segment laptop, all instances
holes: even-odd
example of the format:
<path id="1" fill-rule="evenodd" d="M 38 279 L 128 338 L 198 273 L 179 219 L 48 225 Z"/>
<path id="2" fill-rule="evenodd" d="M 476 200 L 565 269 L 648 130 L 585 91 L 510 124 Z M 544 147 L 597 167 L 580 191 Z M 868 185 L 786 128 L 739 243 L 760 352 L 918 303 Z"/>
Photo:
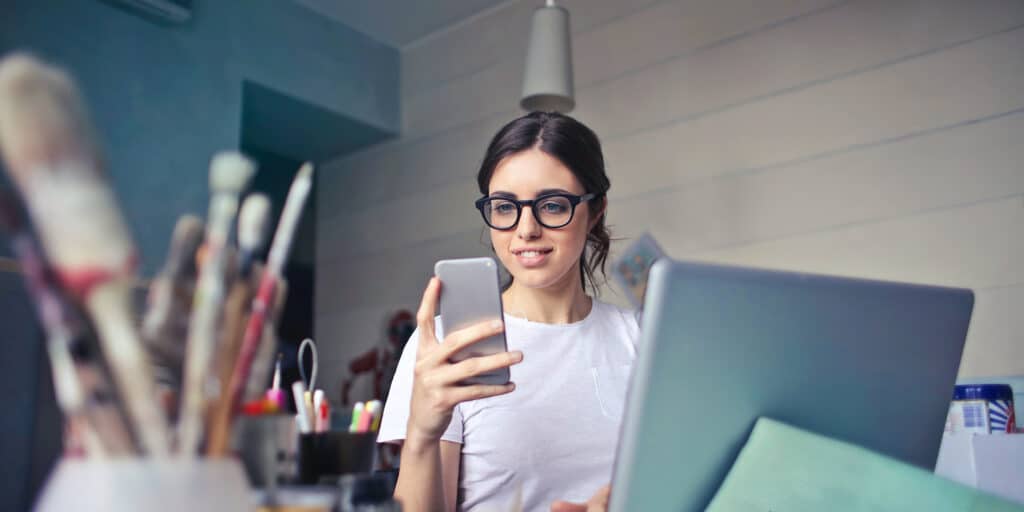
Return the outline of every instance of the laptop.
<path id="1" fill-rule="evenodd" d="M 717 491 L 758 417 L 766 416 L 806 430 L 856 444 L 931 471 L 934 467 L 973 306 L 973 292 L 967 290 L 661 260 L 650 271 L 639 352 L 632 376 L 614 471 L 610 507 L 611 512 L 703 510 Z"/>

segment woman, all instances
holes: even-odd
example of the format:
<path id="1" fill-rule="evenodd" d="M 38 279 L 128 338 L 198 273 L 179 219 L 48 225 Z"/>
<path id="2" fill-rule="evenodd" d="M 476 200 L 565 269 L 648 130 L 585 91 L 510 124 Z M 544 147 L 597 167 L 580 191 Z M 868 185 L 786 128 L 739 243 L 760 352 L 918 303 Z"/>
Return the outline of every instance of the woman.
<path id="1" fill-rule="evenodd" d="M 395 493 L 407 511 L 510 510 L 519 503 L 523 510 L 587 510 L 586 506 L 556 501 L 563 498 L 603 508 L 610 478 L 629 369 L 635 357 L 638 328 L 634 314 L 591 298 L 586 290 L 596 290 L 596 273 L 603 273 L 610 240 L 605 220 L 609 184 L 598 137 L 588 128 L 566 115 L 534 112 L 508 123 L 492 139 L 477 176 L 482 197 L 476 204 L 489 228 L 494 252 L 512 278 L 502 293 L 505 323 L 483 324 L 444 334 L 434 316 L 442 286 L 435 277 L 428 284 L 417 316 L 418 328 L 403 352 L 385 409 L 378 442 L 403 442 L 400 473 Z M 451 365 L 447 358 L 458 349 L 505 329 L 509 351 Z M 510 367 L 512 384 L 460 386 L 455 382 L 499 367 Z"/>

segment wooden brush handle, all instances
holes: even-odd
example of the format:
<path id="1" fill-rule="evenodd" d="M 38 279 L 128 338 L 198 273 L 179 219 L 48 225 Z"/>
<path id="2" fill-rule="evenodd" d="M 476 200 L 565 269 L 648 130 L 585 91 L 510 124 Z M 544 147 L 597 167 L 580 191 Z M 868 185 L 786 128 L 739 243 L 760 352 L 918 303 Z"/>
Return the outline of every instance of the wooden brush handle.
<path id="1" fill-rule="evenodd" d="M 225 304 L 224 317 L 224 330 L 217 358 L 218 375 L 221 385 L 221 394 L 211 410 L 208 426 L 206 453 L 211 457 L 220 457 L 225 455 L 229 448 L 229 439 L 233 406 L 228 388 L 242 344 L 242 338 L 247 321 L 247 310 L 252 301 L 253 289 L 245 280 L 239 280 L 232 287 Z"/>

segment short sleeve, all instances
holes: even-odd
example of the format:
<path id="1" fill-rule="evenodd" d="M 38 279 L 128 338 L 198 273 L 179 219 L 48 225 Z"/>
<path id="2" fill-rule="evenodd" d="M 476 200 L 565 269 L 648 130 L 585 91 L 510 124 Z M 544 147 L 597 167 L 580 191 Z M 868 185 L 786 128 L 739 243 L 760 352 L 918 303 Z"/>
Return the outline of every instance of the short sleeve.
<path id="1" fill-rule="evenodd" d="M 384 410 L 377 438 L 377 443 L 401 443 L 406 436 L 410 407 L 414 368 L 419 344 L 419 331 L 417 328 L 410 337 L 404 348 L 394 375 Z M 451 422 L 440 439 L 461 444 L 463 440 L 463 418 L 460 406 L 456 406 L 453 412 Z M 435 323 L 438 336 L 443 336 L 439 322 Z"/>

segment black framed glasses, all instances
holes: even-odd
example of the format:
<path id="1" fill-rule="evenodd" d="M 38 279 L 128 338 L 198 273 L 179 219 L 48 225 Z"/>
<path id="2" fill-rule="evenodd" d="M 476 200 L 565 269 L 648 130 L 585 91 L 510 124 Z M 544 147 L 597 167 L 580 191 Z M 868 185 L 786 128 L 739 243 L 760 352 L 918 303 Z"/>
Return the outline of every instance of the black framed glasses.
<path id="1" fill-rule="evenodd" d="M 523 206 L 529 206 L 536 221 L 541 225 L 550 229 L 557 229 L 567 225 L 572 221 L 576 206 L 582 202 L 589 201 L 595 198 L 598 194 L 590 193 L 581 196 L 565 193 L 552 193 L 541 195 L 532 200 L 518 200 L 506 197 L 493 197 L 487 196 L 476 200 L 475 205 L 480 212 L 486 224 L 493 229 L 502 230 L 512 230 L 519 222 Z"/>

